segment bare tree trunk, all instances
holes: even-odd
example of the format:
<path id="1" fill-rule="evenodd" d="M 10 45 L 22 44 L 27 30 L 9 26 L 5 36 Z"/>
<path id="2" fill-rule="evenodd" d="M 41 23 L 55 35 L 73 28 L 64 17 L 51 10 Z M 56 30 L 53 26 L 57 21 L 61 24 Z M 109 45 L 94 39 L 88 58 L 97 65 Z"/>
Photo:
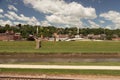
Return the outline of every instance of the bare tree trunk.
<path id="1" fill-rule="evenodd" d="M 41 39 L 39 38 L 35 38 L 36 45 L 35 49 L 39 49 L 41 46 Z"/>
<path id="2" fill-rule="evenodd" d="M 54 42 L 56 42 L 56 37 L 54 35 Z"/>
<path id="3" fill-rule="evenodd" d="M 57 38 L 57 33 L 54 33 L 54 42 L 56 42 Z"/>

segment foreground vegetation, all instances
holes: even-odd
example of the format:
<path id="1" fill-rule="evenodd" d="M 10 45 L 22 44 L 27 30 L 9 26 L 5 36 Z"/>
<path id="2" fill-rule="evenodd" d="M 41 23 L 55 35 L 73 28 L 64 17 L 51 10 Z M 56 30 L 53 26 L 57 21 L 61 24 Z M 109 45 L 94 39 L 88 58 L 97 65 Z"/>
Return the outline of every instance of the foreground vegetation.
<path id="1" fill-rule="evenodd" d="M 67 70 L 61 69 L 63 70 L 59 69 L 10 69 L 0 68 L 0 73 L 18 73 L 31 74 L 75 74 L 79 75 L 77 74 L 88 75 L 109 75 L 116 76 L 120 76 L 120 71 L 118 70 Z"/>
<path id="2" fill-rule="evenodd" d="M 67 42 L 42 42 L 42 47 L 39 49 L 35 49 L 35 42 L 33 41 L 34 42 L 30 41 L 14 41 L 12 42 L 0 41 L 0 52 L 3 53 L 3 52 L 6 53 L 11 53 L 9 52 L 14 53 L 120 53 L 120 42 L 108 41 L 99 41 L 101 42 L 93 41 L 83 41 Z"/>

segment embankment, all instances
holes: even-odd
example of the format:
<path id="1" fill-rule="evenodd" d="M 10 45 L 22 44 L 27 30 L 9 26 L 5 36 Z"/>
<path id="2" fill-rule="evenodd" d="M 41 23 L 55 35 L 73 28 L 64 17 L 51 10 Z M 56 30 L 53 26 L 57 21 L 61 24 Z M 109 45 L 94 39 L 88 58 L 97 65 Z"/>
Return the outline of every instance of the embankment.
<path id="1" fill-rule="evenodd" d="M 45 54 L 37 53 L 0 53 L 0 63 L 10 63 L 25 62 L 120 62 L 120 53 L 71 53 L 73 54 L 65 53 L 55 53 L 57 54 L 49 53 L 50 54 L 46 53 L 48 54 L 43 53 Z"/>

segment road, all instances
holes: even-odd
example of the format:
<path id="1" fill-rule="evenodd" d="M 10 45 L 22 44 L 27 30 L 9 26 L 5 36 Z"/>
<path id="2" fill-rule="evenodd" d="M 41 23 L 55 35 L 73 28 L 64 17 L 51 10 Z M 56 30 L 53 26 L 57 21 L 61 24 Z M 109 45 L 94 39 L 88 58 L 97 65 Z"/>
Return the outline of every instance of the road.
<path id="1" fill-rule="evenodd" d="M 28 69 L 26 68 L 35 69 L 77 69 L 88 70 L 86 69 L 93 70 L 120 70 L 120 66 L 75 66 L 61 65 L 28 65 L 14 64 L 0 64 L 0 68 L 19 68 Z"/>

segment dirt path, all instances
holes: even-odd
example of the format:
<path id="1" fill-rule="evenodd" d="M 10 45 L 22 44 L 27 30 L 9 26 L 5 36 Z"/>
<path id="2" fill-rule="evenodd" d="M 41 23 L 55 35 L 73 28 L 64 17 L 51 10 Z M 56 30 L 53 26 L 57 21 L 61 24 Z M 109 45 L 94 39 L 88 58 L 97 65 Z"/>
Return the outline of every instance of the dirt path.
<path id="1" fill-rule="evenodd" d="M 120 66 L 72 66 L 58 65 L 25 65 L 11 64 L 0 64 L 0 68 L 25 68 L 38 69 L 83 69 L 83 70 L 87 69 L 91 70 L 89 69 L 93 70 L 97 70 L 95 69 L 100 70 L 120 70 Z"/>

